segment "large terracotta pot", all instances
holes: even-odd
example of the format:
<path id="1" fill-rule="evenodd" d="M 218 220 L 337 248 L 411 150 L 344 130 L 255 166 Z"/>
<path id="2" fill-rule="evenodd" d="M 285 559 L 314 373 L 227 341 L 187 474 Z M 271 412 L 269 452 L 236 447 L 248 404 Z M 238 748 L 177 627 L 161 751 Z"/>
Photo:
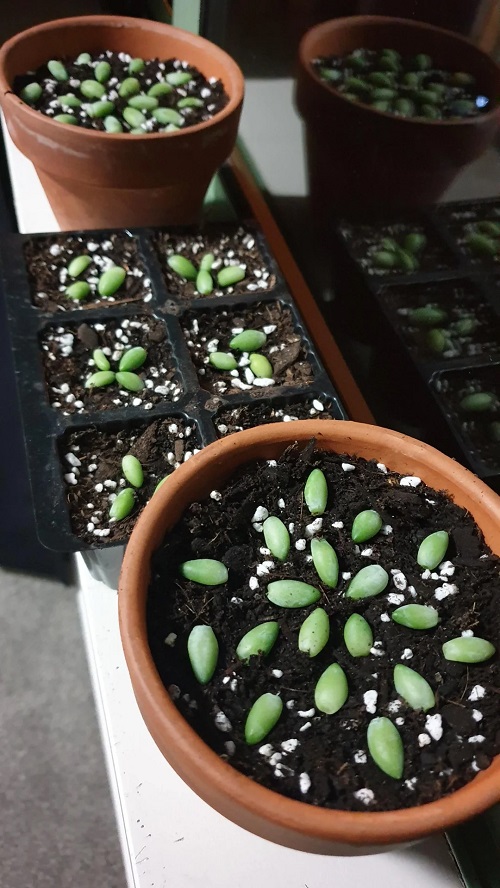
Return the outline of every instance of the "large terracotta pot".
<path id="1" fill-rule="evenodd" d="M 314 210 L 324 216 L 337 212 L 354 214 L 384 207 L 411 207 L 429 204 L 437 201 L 463 167 L 482 154 L 494 138 L 500 124 L 500 67 L 470 41 L 454 33 L 420 22 L 377 16 L 356 16 L 324 22 L 308 31 L 300 43 L 296 89 L 296 105 L 305 123 L 310 187 Z M 360 47 L 371 49 L 393 48 L 408 56 L 426 52 L 444 69 L 466 71 L 475 75 L 480 92 L 492 98 L 495 108 L 472 119 L 440 121 L 402 118 L 350 101 L 320 79 L 310 64 L 315 58 L 332 54 L 345 55 Z"/>
<path id="2" fill-rule="evenodd" d="M 457 503 L 471 512 L 491 548 L 500 555 L 500 498 L 466 469 L 424 443 L 389 430 L 354 422 L 318 420 L 266 425 L 231 435 L 210 445 L 174 472 L 142 512 L 126 550 L 119 586 L 119 606 L 121 635 L 134 692 L 146 725 L 163 755 L 187 784 L 216 810 L 246 829 L 275 842 L 301 850 L 327 854 L 351 854 L 378 851 L 446 829 L 481 812 L 500 800 L 500 756 L 467 785 L 441 800 L 418 807 L 387 812 L 347 812 L 319 808 L 287 798 L 261 786 L 232 768 L 207 746 L 178 712 L 159 677 L 148 644 L 146 624 L 146 602 L 150 572 L 150 559 L 166 533 L 175 525 L 189 504 L 220 488 L 238 466 L 257 458 L 277 458 L 292 441 L 308 442 L 313 436 L 321 450 L 343 452 L 381 461 L 396 472 L 418 474 L 428 485 L 448 491 Z"/>
<path id="3" fill-rule="evenodd" d="M 6 42 L 0 52 L 0 100 L 10 134 L 17 147 L 33 162 L 58 221 L 63 229 L 135 226 L 194 223 L 199 217 L 204 196 L 213 175 L 230 153 L 235 143 L 244 90 L 243 74 L 230 56 L 209 41 L 185 31 L 153 21 L 118 16 L 89 16 L 56 20 L 30 28 Z M 207 77 L 220 78 L 230 99 L 226 107 L 213 118 L 183 131 L 140 135 L 111 134 L 61 124 L 34 110 L 11 92 L 15 76 L 36 68 L 49 59 L 104 49 L 129 52 L 133 57 L 165 59 L 175 57 L 189 61 Z"/>

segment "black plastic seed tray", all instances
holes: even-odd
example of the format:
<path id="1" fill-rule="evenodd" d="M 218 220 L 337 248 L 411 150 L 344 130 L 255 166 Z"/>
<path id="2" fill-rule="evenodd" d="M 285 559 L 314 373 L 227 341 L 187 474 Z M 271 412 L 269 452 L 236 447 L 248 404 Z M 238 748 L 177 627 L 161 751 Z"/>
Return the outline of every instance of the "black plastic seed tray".
<path id="1" fill-rule="evenodd" d="M 99 231 L 7 236 L 1 247 L 3 281 L 38 532 L 43 545 L 62 552 L 124 544 L 134 520 L 160 480 L 157 464 L 154 472 L 145 461 L 145 483 L 136 493 L 136 506 L 123 536 L 114 533 L 121 523 L 108 524 L 109 496 L 125 484 L 111 449 L 115 435 L 118 448 L 145 432 L 144 444 L 152 430 L 177 428 L 165 457 L 165 474 L 197 450 L 217 438 L 215 417 L 226 408 L 257 416 L 274 404 L 277 411 L 304 401 L 306 410 L 321 414 L 312 401 L 336 418 L 347 418 L 260 230 L 252 222 L 242 226 L 208 227 L 199 232 L 192 229 L 176 229 L 167 233 L 178 244 L 197 237 L 218 238 L 243 229 L 262 259 L 267 286 L 246 291 L 238 285 L 222 294 L 198 298 L 191 292 L 181 292 L 171 286 L 156 245 L 166 231 L 149 229 L 115 232 Z M 283 315 L 300 344 L 300 361 L 308 363 L 311 371 L 306 382 L 283 378 L 287 384 L 259 387 L 244 382 L 243 390 L 209 390 L 193 361 L 185 324 L 195 316 L 213 318 L 215 338 L 225 311 L 243 320 L 254 313 Z M 48 298 L 49 308 L 33 304 L 34 287 L 27 268 L 27 256 L 40 246 L 62 245 L 72 238 L 79 253 L 90 245 L 110 242 L 115 237 L 137 246 L 135 257 L 141 270 L 139 298 L 135 284 L 126 291 L 131 300 L 60 306 L 57 292 L 70 281 L 61 280 L 56 249 L 51 270 L 57 278 L 54 299 Z M 87 362 L 95 347 L 106 347 L 114 369 L 123 350 L 143 342 L 146 336 L 150 355 L 159 354 L 155 367 L 148 359 L 140 371 L 147 383 L 142 393 L 94 392 L 90 400 L 81 385 L 92 371 Z M 89 521 L 83 522 L 80 492 L 85 472 L 95 472 L 95 495 L 84 503 Z M 92 463 L 80 450 L 71 450 L 70 442 L 91 441 L 93 434 L 102 448 Z M 266 345 L 284 328 L 274 328 Z M 189 441 L 184 433 L 189 426 Z"/>
<path id="2" fill-rule="evenodd" d="M 434 372 L 428 380 L 429 388 L 445 419 L 458 449 L 466 454 L 470 466 L 475 473 L 484 479 L 500 492 L 500 360 L 493 362 L 471 366 L 469 363 L 449 369 Z M 465 409 L 462 405 L 464 399 L 480 392 L 492 396 L 491 406 L 484 410 Z"/>
<path id="3" fill-rule="evenodd" d="M 500 306 L 499 265 L 490 259 L 480 262 L 465 248 L 458 233 L 478 219 L 500 219 L 500 199 L 455 202 L 394 219 L 372 218 L 363 226 L 340 222 L 336 228 L 336 266 L 334 276 L 341 329 L 348 335 L 373 347 L 375 367 L 384 368 L 381 379 L 394 381 L 397 411 L 403 411 L 402 402 L 406 400 L 409 406 L 405 421 L 417 420 L 418 412 L 429 439 L 448 449 L 477 474 L 497 488 L 500 483 L 500 456 L 492 459 L 492 453 L 500 444 L 489 442 L 487 455 L 481 455 L 479 446 L 445 406 L 443 398 L 436 396 L 436 382 L 462 372 L 473 374 L 489 362 L 500 370 Z M 382 237 L 398 235 L 403 230 L 421 230 L 438 245 L 447 262 L 406 274 L 398 272 L 370 273 L 361 257 L 362 248 L 368 243 L 379 243 Z M 433 324 L 415 323 L 415 311 L 429 306 L 441 311 Z"/>

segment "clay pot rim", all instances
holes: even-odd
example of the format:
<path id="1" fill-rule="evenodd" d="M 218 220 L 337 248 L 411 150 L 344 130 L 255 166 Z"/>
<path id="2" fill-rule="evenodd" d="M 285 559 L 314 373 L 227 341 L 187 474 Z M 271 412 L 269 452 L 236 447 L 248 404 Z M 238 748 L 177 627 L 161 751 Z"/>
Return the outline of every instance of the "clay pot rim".
<path id="1" fill-rule="evenodd" d="M 429 445 L 394 431 L 356 422 L 332 420 L 304 420 L 290 425 L 270 424 L 236 433 L 209 445 L 176 470 L 148 504 L 138 520 L 125 553 L 119 584 L 119 613 L 121 638 L 129 671 L 137 698 L 154 718 L 156 725 L 152 732 L 155 739 L 170 748 L 176 747 L 186 764 L 185 775 L 192 773 L 218 797 L 224 796 L 234 810 L 244 809 L 262 822 L 267 820 L 287 831 L 329 843 L 340 842 L 350 846 L 390 844 L 419 839 L 432 833 L 444 830 L 482 812 L 500 800 L 500 756 L 496 756 L 492 764 L 463 787 L 439 800 L 411 808 L 382 812 L 351 812 L 317 807 L 285 797 L 256 783 L 222 760 L 198 735 L 179 712 L 170 698 L 159 676 L 148 645 L 144 608 L 139 605 L 137 589 L 149 582 L 149 565 L 152 548 L 150 540 L 151 528 L 165 526 L 164 515 L 186 481 L 202 474 L 212 463 L 220 468 L 230 451 L 244 449 L 251 444 L 286 444 L 298 438 L 303 442 L 315 436 L 320 446 L 322 437 L 334 439 L 336 449 L 355 453 L 361 441 L 371 442 L 375 450 L 389 447 L 416 461 L 420 474 L 424 462 L 442 474 L 445 484 L 453 476 L 456 485 L 487 507 L 500 523 L 500 497 L 465 468 Z"/>
<path id="2" fill-rule="evenodd" d="M 301 39 L 298 52 L 301 65 L 310 78 L 330 94 L 333 94 L 344 103 L 361 111 L 365 111 L 382 118 L 391 120 L 408 126 L 455 127 L 464 126 L 469 127 L 489 120 L 500 113 L 500 101 L 490 110 L 475 117 L 458 120 L 435 120 L 423 118 L 405 118 L 373 108 L 369 105 L 350 102 L 344 95 L 321 79 L 312 67 L 311 62 L 314 57 L 309 49 L 309 45 L 313 38 L 322 33 L 328 33 L 340 30 L 346 24 L 378 26 L 390 23 L 401 25 L 409 29 L 440 33 L 454 39 L 459 43 L 472 46 L 478 53 L 482 51 L 469 39 L 455 32 L 423 22 L 388 16 L 361 15 L 328 20 L 321 23 L 308 30 Z M 491 57 L 484 53 L 494 67 L 500 68 Z"/>
<path id="3" fill-rule="evenodd" d="M 28 115 L 27 120 L 40 121 L 40 117 L 47 123 L 67 132 L 70 127 L 32 108 L 13 92 L 12 86 L 8 81 L 4 73 L 6 57 L 14 46 L 34 33 L 48 31 L 67 24 L 123 28 L 124 26 L 131 28 L 147 24 L 159 26 L 172 36 L 185 35 L 189 38 L 187 42 L 199 43 L 208 47 L 222 58 L 237 88 L 231 91 L 228 103 L 210 119 L 177 131 L 144 133 L 143 135 L 126 133 L 109 133 L 82 127 L 73 127 L 81 137 L 86 139 L 128 141 L 131 134 L 138 144 L 138 139 L 157 140 L 164 138 L 174 139 L 203 131 L 213 125 L 214 121 L 220 122 L 230 115 L 241 104 L 244 94 L 245 81 L 241 70 L 232 57 L 224 50 L 204 37 L 166 23 L 129 16 L 91 15 L 61 18 L 33 26 L 16 34 L 3 44 L 0 49 L 0 93 L 3 102 L 8 102 L 21 109 Z"/>

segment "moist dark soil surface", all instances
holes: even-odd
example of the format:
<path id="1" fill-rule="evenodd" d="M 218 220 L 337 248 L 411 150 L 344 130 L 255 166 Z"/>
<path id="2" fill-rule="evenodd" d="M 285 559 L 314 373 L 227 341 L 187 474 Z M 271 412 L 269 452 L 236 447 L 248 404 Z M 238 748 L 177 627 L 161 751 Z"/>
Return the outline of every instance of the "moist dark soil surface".
<path id="1" fill-rule="evenodd" d="M 41 338 L 46 385 L 51 406 L 61 411 L 66 415 L 94 411 L 111 410 L 130 405 L 148 410 L 158 403 L 177 400 L 181 393 L 181 384 L 178 378 L 168 340 L 167 331 L 163 322 L 153 317 L 138 316 L 119 320 L 114 319 L 97 322 L 47 327 Z M 110 361 L 112 369 L 117 370 L 120 359 L 125 351 L 139 345 L 147 351 L 147 360 L 136 372 L 145 385 L 141 391 L 133 392 L 121 388 L 117 382 L 102 387 L 85 388 L 85 382 L 97 370 L 92 357 L 94 349 L 102 349 Z"/>
<path id="2" fill-rule="evenodd" d="M 359 810 L 386 810 L 410 807 L 434 800 L 466 784 L 500 752 L 500 723 L 498 701 L 500 682 L 498 653 L 487 663 L 465 665 L 444 660 L 441 644 L 466 632 L 488 639 L 498 647 L 500 632 L 498 558 L 489 552 L 473 520 L 449 499 L 410 476 L 403 477 L 372 461 L 314 452 L 313 442 L 300 453 L 289 451 L 277 462 L 256 461 L 241 469 L 221 491 L 213 491 L 205 501 L 191 505 L 155 555 L 148 601 L 148 630 L 151 649 L 159 673 L 179 709 L 205 741 L 236 768 L 274 791 L 324 807 Z M 298 652 L 298 629 L 312 608 L 280 609 L 266 599 L 267 582 L 283 578 L 299 579 L 315 585 L 322 593 L 319 603 L 330 615 L 331 639 L 315 659 Z M 399 729 L 404 747 L 404 773 L 401 781 L 388 777 L 373 763 L 367 750 L 366 731 L 371 718 L 386 715 Z M 220 653 L 214 677 L 204 688 L 196 683 L 186 653 L 187 638 L 194 624 L 211 624 L 219 643 Z M 244 741 L 244 724 L 251 705 L 265 691 L 281 695 L 284 705 L 280 720 L 259 746 L 250 747 Z M 399 662 L 424 675 L 436 693 L 436 707 L 426 713 L 412 710 L 395 692 L 391 675 Z M 314 687 L 323 670 L 335 660 L 346 671 L 349 699 L 337 713 L 328 717 L 314 708 Z M 280 622 L 279 637 L 267 658 L 259 655 L 242 664 L 235 656 L 236 645 L 247 631 L 267 619 Z M 353 602 L 343 596 L 351 576 L 373 562 L 383 565 L 391 577 L 387 590 L 375 597 Z M 341 574 L 335 591 L 320 584 L 308 553 L 312 535 L 327 538 L 337 551 Z M 229 568 L 228 583 L 208 588 L 180 578 L 179 567 L 184 560 L 205 557 L 219 559 Z M 352 659 L 343 644 L 344 621 L 354 612 L 362 614 L 373 628 L 374 644 L 370 655 Z M 266 510 L 290 525 L 291 547 L 287 562 L 280 563 L 266 550 L 261 529 Z M 435 629 L 417 631 L 400 626 L 390 619 L 393 610 L 404 603 L 433 604 L 441 621 Z M 328 480 L 329 500 L 322 520 L 313 520 L 303 502 L 303 488 L 311 467 L 322 467 Z M 432 573 L 417 567 L 416 554 L 423 537 L 441 528 L 451 533 L 445 561 Z M 358 547 L 351 541 L 351 524 L 356 514 L 367 507 L 378 510 L 384 523 L 379 535 Z"/>
<path id="3" fill-rule="evenodd" d="M 213 420 L 218 438 L 246 429 L 273 422 L 287 422 L 302 419 L 320 418 L 331 419 L 341 419 L 339 412 L 327 397 L 319 395 L 315 398 L 300 398 L 280 399 L 276 403 L 271 401 L 233 406 L 219 411 Z"/>
<path id="4" fill-rule="evenodd" d="M 122 425 L 112 431 L 92 427 L 81 430 L 68 431 L 59 443 L 59 453 L 66 486 L 66 496 L 73 532 L 82 540 L 95 546 L 101 538 L 106 542 L 123 542 L 128 539 L 142 510 L 153 494 L 159 482 L 200 448 L 200 443 L 195 424 L 176 415 L 138 426 Z M 117 493 L 129 484 L 124 478 L 122 470 L 122 457 L 132 453 L 141 463 L 144 473 L 144 484 L 135 491 L 135 507 L 128 517 L 120 521 L 109 520 L 109 509 Z"/>
<path id="5" fill-rule="evenodd" d="M 210 252 L 214 257 L 211 272 L 214 288 L 208 297 L 236 296 L 270 291 L 276 284 L 276 277 L 261 251 L 255 233 L 240 226 L 236 231 L 213 234 L 207 233 L 177 235 L 167 232 L 160 232 L 155 237 L 155 245 L 161 264 L 167 288 L 171 294 L 182 300 L 200 299 L 207 298 L 197 291 L 195 281 L 189 281 L 172 271 L 167 260 L 173 255 L 181 255 L 191 261 L 198 270 L 202 257 Z M 222 287 L 217 284 L 217 274 L 223 268 L 232 265 L 245 268 L 245 278 L 232 286 Z"/>
<path id="6" fill-rule="evenodd" d="M 300 333 L 296 330 L 291 310 L 279 302 L 271 303 L 262 303 L 248 307 L 239 306 L 234 309 L 188 312 L 180 318 L 183 331 L 202 388 L 216 395 L 231 394 L 247 391 L 258 397 L 263 397 L 265 388 L 287 386 L 307 386 L 313 381 L 313 370 L 307 359 L 306 345 Z M 266 333 L 267 340 L 259 352 L 267 357 L 273 368 L 272 380 L 254 378 L 249 368 L 249 357 L 247 353 L 233 352 L 239 367 L 231 371 L 220 371 L 208 362 L 211 351 L 230 352 L 229 344 L 233 337 L 245 329 L 254 329 Z"/>
<path id="7" fill-rule="evenodd" d="M 32 303 L 45 312 L 60 312 L 139 302 L 148 303 L 152 300 L 151 285 L 140 256 L 136 239 L 122 231 L 101 237 L 93 235 L 52 236 L 30 240 L 24 246 Z M 123 267 L 127 272 L 124 282 L 114 295 L 106 298 L 99 295 L 97 288 L 100 276 L 111 266 Z M 87 282 L 92 290 L 84 301 L 68 298 L 65 291 L 75 280 Z M 92 261 L 85 271 L 75 279 L 68 276 L 67 267 L 74 258 L 82 255 L 89 255 Z"/>
<path id="8" fill-rule="evenodd" d="M 427 360 L 449 360 L 462 357 L 490 356 L 500 352 L 500 323 L 497 315 L 482 293 L 471 281 L 457 280 L 399 287 L 395 286 L 382 291 L 381 298 L 392 310 L 405 339 L 412 353 Z M 433 324 L 417 324 L 412 315 L 413 310 L 426 307 L 441 309 L 445 314 L 442 320 Z"/>
<path id="9" fill-rule="evenodd" d="M 365 224 L 353 225 L 346 223 L 342 223 L 339 229 L 353 256 L 358 265 L 369 275 L 387 277 L 398 275 L 408 277 L 421 272 L 430 272 L 453 267 L 456 263 L 453 256 L 431 228 L 418 221 L 412 222 L 397 222 L 391 223 L 382 223 L 378 225 Z M 383 239 L 388 238 L 395 240 L 399 246 L 403 245 L 405 236 L 412 233 L 423 234 L 427 237 L 426 246 L 417 254 L 418 268 L 413 272 L 405 271 L 402 267 L 386 268 L 378 268 L 374 263 L 375 254 L 384 250 Z"/>
<path id="10" fill-rule="evenodd" d="M 37 81 L 42 87 L 42 96 L 32 107 L 51 118 L 62 113 L 69 113 L 76 117 L 78 126 L 105 131 L 104 118 L 90 116 L 85 109 L 97 99 L 88 99 L 80 91 L 81 82 L 95 79 L 95 67 L 102 61 L 108 62 L 111 67 L 111 74 L 105 85 L 105 91 L 98 101 L 111 101 L 115 109 L 110 113 L 122 122 L 124 133 L 133 128 L 121 117 L 130 100 L 119 95 L 119 86 L 125 79 L 130 77 L 129 66 L 131 58 L 128 54 L 107 51 L 91 55 L 91 63 L 76 64 L 76 60 L 71 58 L 62 59 L 69 78 L 63 81 L 56 80 L 44 63 L 36 71 L 15 78 L 14 91 L 18 96 L 26 85 Z M 191 80 L 180 86 L 173 86 L 172 91 L 166 95 L 157 96 L 159 107 L 173 109 L 180 114 L 179 127 L 186 128 L 211 118 L 224 108 L 228 101 L 222 81 L 211 78 L 207 80 L 203 73 L 185 61 L 177 59 L 160 60 L 156 59 L 145 61 L 143 70 L 132 74 L 140 83 L 139 93 L 146 95 L 153 85 L 161 81 L 174 72 L 185 72 L 191 74 Z M 165 125 L 159 124 L 149 111 L 143 112 L 146 121 L 141 126 L 145 133 L 165 130 Z M 58 98 L 71 93 L 81 100 L 81 106 L 75 109 L 60 103 Z M 188 98 L 202 103 L 198 106 L 178 107 L 178 102 Z"/>
<path id="11" fill-rule="evenodd" d="M 438 375 L 434 381 L 434 386 L 445 412 L 451 417 L 458 436 L 463 442 L 464 448 L 478 458 L 490 468 L 500 468 L 500 440 L 498 436 L 500 431 L 500 363 L 485 367 L 481 367 L 445 372 Z M 488 392 L 494 397 L 488 409 L 479 412 L 464 409 L 461 404 L 464 398 L 477 392 Z"/>

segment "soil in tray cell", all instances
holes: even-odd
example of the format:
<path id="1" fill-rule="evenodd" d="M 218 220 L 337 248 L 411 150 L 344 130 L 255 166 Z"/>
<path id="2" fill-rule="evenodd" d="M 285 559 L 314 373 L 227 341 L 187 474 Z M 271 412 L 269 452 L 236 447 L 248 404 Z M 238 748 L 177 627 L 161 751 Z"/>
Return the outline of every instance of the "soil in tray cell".
<path id="1" fill-rule="evenodd" d="M 500 322 L 492 308 L 472 282 L 464 280 L 456 280 L 388 288 L 380 293 L 380 297 L 391 309 L 411 351 L 423 359 L 436 360 L 483 355 L 488 356 L 500 353 Z"/>
<path id="2" fill-rule="evenodd" d="M 423 222 L 398 221 L 376 224 L 350 224 L 345 222 L 340 225 L 339 229 L 355 260 L 366 274 L 377 277 L 390 277 L 396 275 L 410 276 L 422 272 L 430 272 L 449 268 L 454 265 L 453 257 L 434 231 Z"/>
<path id="3" fill-rule="evenodd" d="M 155 237 L 155 245 L 161 264 L 167 288 L 171 294 L 182 300 L 199 299 L 211 297 L 252 294 L 271 290 L 276 285 L 276 278 L 261 252 L 254 232 L 240 226 L 236 231 L 217 233 L 206 232 L 180 235 L 167 232 L 159 232 Z M 180 256 L 191 264 L 190 278 L 173 269 L 178 267 L 175 260 Z M 234 277 L 242 278 L 232 283 L 222 284 L 226 268 L 235 268 Z M 198 279 L 200 266 L 208 272 L 209 278 L 205 275 Z"/>
<path id="4" fill-rule="evenodd" d="M 469 205 L 454 207 L 445 205 L 440 212 L 441 220 L 447 227 L 449 232 L 460 250 L 472 264 L 480 266 L 500 263 L 500 202 L 488 202 L 469 203 Z"/>
<path id="5" fill-rule="evenodd" d="M 233 433 L 268 423 L 293 421 L 301 419 L 310 419 L 314 418 L 335 419 L 341 418 L 338 411 L 327 396 L 317 395 L 317 397 L 281 399 L 275 402 L 270 401 L 236 405 L 219 410 L 213 421 L 217 435 L 219 439 Z"/>
<path id="6" fill-rule="evenodd" d="M 434 380 L 434 388 L 446 412 L 451 418 L 465 450 L 469 450 L 472 454 L 493 469 L 500 469 L 500 363 L 489 366 L 439 373 Z"/>
<path id="7" fill-rule="evenodd" d="M 155 491 L 159 482 L 200 449 L 200 443 L 194 422 L 174 415 L 137 426 L 123 425 L 113 430 L 90 428 L 67 432 L 59 444 L 59 452 L 66 488 L 66 496 L 73 533 L 87 544 L 98 545 L 102 542 L 126 542 L 142 510 Z M 115 497 L 127 487 L 133 489 L 134 501 L 130 512 L 121 520 L 111 519 L 109 512 Z M 124 476 L 122 459 L 129 454 L 137 458 L 142 465 L 143 483 L 135 488 Z"/>
<path id="8" fill-rule="evenodd" d="M 24 253 L 28 274 L 31 299 L 34 305 L 46 312 L 60 312 L 91 308 L 104 305 L 110 306 L 131 303 L 148 303 L 152 300 L 151 284 L 140 256 L 136 239 L 125 232 L 120 232 L 103 235 L 95 232 L 88 233 L 34 238 L 25 243 Z M 99 282 L 104 272 L 114 266 L 124 270 L 125 276 L 116 290 L 108 297 L 99 294 Z M 82 256 L 80 269 L 75 268 L 75 261 Z"/>
<path id="9" fill-rule="evenodd" d="M 500 680 L 498 655 L 488 649 L 488 661 L 463 663 L 444 658 L 443 643 L 475 635 L 498 648 L 500 630 L 498 557 L 492 555 L 469 514 L 413 475 L 401 476 L 381 464 L 347 455 L 314 453 L 312 445 L 298 455 L 292 447 L 278 460 L 250 462 L 202 503 L 193 503 L 154 554 L 148 601 L 148 632 L 153 658 L 172 699 L 203 739 L 229 763 L 262 785 L 293 798 L 330 808 L 369 811 L 412 807 L 438 799 L 473 779 L 500 751 L 500 723 L 497 692 Z M 383 716 L 401 736 L 402 770 L 389 777 L 373 760 L 367 738 L 368 725 Z M 220 645 L 214 674 L 203 687 L 195 680 L 187 652 L 187 639 L 194 624 L 210 625 Z M 254 743 L 245 742 L 245 721 L 254 702 L 267 692 L 281 697 L 282 713 Z M 179 569 L 184 560 L 214 558 L 228 567 L 228 581 L 208 588 L 183 577 Z M 299 579 L 317 591 L 306 606 L 282 606 L 268 596 L 271 581 Z M 340 571 L 334 589 L 320 580 L 311 557 L 311 540 L 325 538 L 336 551 Z M 414 709 L 394 682 L 394 667 L 399 665 L 411 669 L 427 681 L 432 699 Z M 267 651 L 240 659 L 235 650 L 248 631 L 268 620 L 278 622 L 278 635 Z M 312 518 L 304 503 L 304 486 L 313 467 L 322 468 L 330 491 L 323 516 Z M 272 555 L 262 532 L 267 514 L 280 518 L 290 533 L 290 549 L 282 561 Z M 439 529 L 449 534 L 441 562 L 432 571 L 417 564 L 417 553 L 424 538 Z M 384 581 L 370 597 L 348 598 L 349 584 L 360 570 L 377 565 L 385 571 Z M 327 623 L 312 657 L 299 643 L 300 626 L 316 608 L 324 609 Z M 344 641 L 344 625 L 354 613 L 364 618 L 371 630 L 370 642 L 353 654 Z M 354 543 L 351 533 L 354 518 L 365 509 L 374 509 L 381 519 L 381 529 L 363 542 Z M 398 621 L 397 609 L 413 603 L 431 608 L 428 629 L 411 628 Z M 345 681 L 334 677 L 335 703 L 314 693 L 319 677 L 334 663 L 343 670 Z"/>
<path id="10" fill-rule="evenodd" d="M 105 320 L 97 322 L 47 327 L 41 337 L 41 344 L 47 390 L 51 406 L 67 415 L 95 411 L 112 410 L 131 405 L 147 410 L 160 403 L 178 400 L 182 390 L 168 341 L 167 331 L 163 322 L 153 317 L 135 316 L 130 318 Z M 147 355 L 143 364 L 133 371 L 140 381 L 134 386 L 139 390 L 131 390 L 116 377 L 107 384 L 88 387 L 88 379 L 101 370 L 95 359 L 95 351 L 101 349 L 110 366 L 110 373 L 114 376 L 126 351 L 138 347 L 143 348 Z"/>
<path id="11" fill-rule="evenodd" d="M 232 394 L 246 391 L 256 397 L 263 397 L 267 388 L 285 386 L 305 386 L 313 382 L 313 371 L 307 359 L 306 344 L 295 327 L 291 310 L 279 302 L 258 304 L 247 308 L 239 306 L 234 309 L 187 312 L 181 319 L 181 325 L 202 388 L 215 395 Z M 249 353 L 229 346 L 235 336 L 247 330 L 257 331 L 264 335 L 265 341 L 256 351 Z M 216 359 L 213 353 L 233 356 L 235 364 L 234 369 L 220 370 L 212 362 Z M 252 370 L 256 354 L 265 357 L 271 366 L 266 370 L 270 375 L 256 375 Z"/>

